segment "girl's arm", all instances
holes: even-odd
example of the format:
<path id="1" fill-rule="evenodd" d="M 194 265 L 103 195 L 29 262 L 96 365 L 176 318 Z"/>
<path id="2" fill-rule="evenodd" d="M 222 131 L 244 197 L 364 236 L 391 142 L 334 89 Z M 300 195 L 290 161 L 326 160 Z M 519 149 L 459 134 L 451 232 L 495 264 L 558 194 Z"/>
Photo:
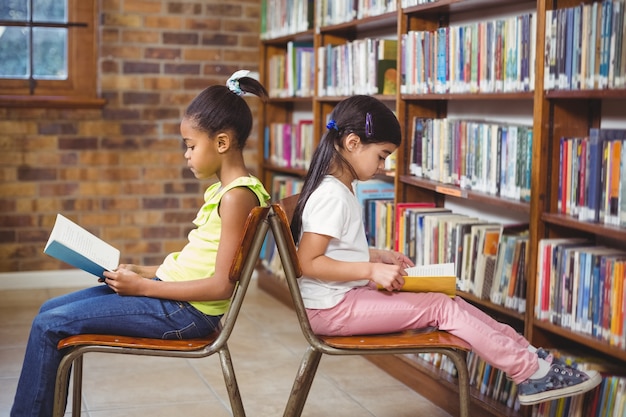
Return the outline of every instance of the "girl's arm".
<path id="1" fill-rule="evenodd" d="M 302 271 L 305 276 L 325 281 L 351 281 L 367 279 L 372 281 L 391 291 L 400 289 L 404 283 L 404 265 L 369 262 L 354 262 L 338 261 L 326 256 L 326 250 L 331 239 L 330 236 L 313 233 L 304 232 L 300 241 L 297 252 Z"/>
<path id="2" fill-rule="evenodd" d="M 145 278 L 154 278 L 159 267 L 159 265 L 151 266 L 146 266 L 131 264 L 120 264 L 117 269 L 126 269 L 131 271 Z"/>
<path id="3" fill-rule="evenodd" d="M 404 268 L 411 267 L 415 265 L 410 258 L 401 253 L 396 251 L 376 249 L 377 248 L 370 248 L 370 262 L 390 264 L 398 265 Z"/>
<path id="4" fill-rule="evenodd" d="M 232 294 L 234 284 L 230 282 L 228 276 L 234 256 L 240 244 L 244 224 L 252 208 L 258 205 L 258 200 L 254 193 L 243 187 L 237 187 L 227 192 L 221 199 L 219 213 L 222 219 L 222 227 L 216 262 L 215 274 L 211 277 L 196 280 L 180 282 L 168 282 L 142 279 L 140 275 L 128 269 L 120 269 L 114 272 L 105 272 L 106 282 L 114 291 L 121 295 L 127 295 L 144 296 L 182 301 L 208 301 L 229 299 Z"/>

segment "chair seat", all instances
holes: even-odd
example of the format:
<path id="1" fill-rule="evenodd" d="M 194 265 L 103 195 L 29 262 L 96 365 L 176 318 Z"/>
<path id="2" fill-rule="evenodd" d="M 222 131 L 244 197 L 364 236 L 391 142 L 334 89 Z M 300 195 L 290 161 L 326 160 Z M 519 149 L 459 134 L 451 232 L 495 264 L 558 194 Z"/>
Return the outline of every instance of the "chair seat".
<path id="1" fill-rule="evenodd" d="M 375 349 L 387 349 L 402 348 L 413 349 L 450 348 L 465 351 L 470 351 L 471 347 L 467 342 L 447 332 L 439 331 L 424 332 L 406 331 L 396 333 L 373 335 L 343 336 L 318 336 L 323 342 L 332 347 L 340 349 L 358 349 L 362 350 Z"/>
<path id="2" fill-rule="evenodd" d="M 192 351 L 204 348 L 214 342 L 221 332 L 216 331 L 207 337 L 181 340 L 177 339 L 157 339 L 133 337 L 114 335 L 90 334 L 82 334 L 68 337 L 63 339 L 58 343 L 57 348 L 62 349 L 70 347 L 90 345 L 91 346 L 107 346 L 116 347 L 170 351 Z"/>

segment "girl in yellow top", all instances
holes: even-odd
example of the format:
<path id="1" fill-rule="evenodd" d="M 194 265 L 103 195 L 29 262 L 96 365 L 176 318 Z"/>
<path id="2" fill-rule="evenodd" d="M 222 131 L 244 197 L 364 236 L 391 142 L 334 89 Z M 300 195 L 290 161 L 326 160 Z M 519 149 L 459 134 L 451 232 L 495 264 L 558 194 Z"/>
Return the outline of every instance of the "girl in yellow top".
<path id="1" fill-rule="evenodd" d="M 46 301 L 33 322 L 11 416 L 47 416 L 52 415 L 55 377 L 63 353 L 57 350 L 58 341 L 68 336 L 81 333 L 114 334 L 153 338 L 182 339 L 206 336 L 218 327 L 221 316 L 227 308 L 234 286 L 228 279 L 229 269 L 240 241 L 245 220 L 253 207 L 267 204 L 270 197 L 259 180 L 250 175 L 244 163 L 242 151 L 252 128 L 252 114 L 241 94 L 252 93 L 266 100 L 266 89 L 255 80 L 247 76 L 247 71 L 237 71 L 227 82 L 227 86 L 211 86 L 200 93 L 186 109 L 180 128 L 186 149 L 184 156 L 190 169 L 199 180 L 215 176 L 220 180 L 205 191 L 205 201 L 194 221 L 196 228 L 189 233 L 189 242 L 180 252 L 172 253 L 158 266 L 120 265 L 115 272 L 105 272 L 105 285 L 96 286 Z"/>

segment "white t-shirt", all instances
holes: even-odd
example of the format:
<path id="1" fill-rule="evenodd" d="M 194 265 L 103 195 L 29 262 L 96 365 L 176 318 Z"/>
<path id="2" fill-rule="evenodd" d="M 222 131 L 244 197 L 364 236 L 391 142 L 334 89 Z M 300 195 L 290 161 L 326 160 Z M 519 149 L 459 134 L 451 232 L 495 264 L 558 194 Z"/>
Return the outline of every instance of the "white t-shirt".
<path id="1" fill-rule="evenodd" d="M 309 232 L 328 236 L 332 238 L 324 255 L 336 260 L 352 262 L 369 262 L 369 249 L 362 218 L 362 209 L 358 200 L 351 190 L 333 176 L 326 176 L 316 190 L 312 193 L 305 206 L 302 217 L 302 232 Z M 346 292 L 355 287 L 365 286 L 370 281 L 366 279 L 345 282 L 338 282 L 324 281 L 303 276 L 299 280 L 301 294 L 306 308 L 319 309 L 331 308 L 339 303 Z"/>

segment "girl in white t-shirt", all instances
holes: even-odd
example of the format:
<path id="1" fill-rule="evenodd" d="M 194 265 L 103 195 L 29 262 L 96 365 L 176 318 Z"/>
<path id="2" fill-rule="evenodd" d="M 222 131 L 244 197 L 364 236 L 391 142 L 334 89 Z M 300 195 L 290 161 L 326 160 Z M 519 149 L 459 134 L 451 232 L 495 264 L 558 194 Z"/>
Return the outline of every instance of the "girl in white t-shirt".
<path id="1" fill-rule="evenodd" d="M 348 335 L 385 333 L 432 327 L 447 331 L 467 341 L 476 353 L 489 363 L 507 373 L 518 386 L 520 404 L 528 405 L 589 391 L 600 383 L 602 377 L 595 371 L 583 372 L 554 359 L 544 349 L 537 349 L 511 327 L 495 320 L 459 297 L 452 298 L 442 293 L 424 293 L 398 292 L 404 282 L 405 268 L 412 265 L 412 261 L 401 253 L 369 248 L 365 234 L 361 208 L 353 190 L 353 181 L 370 179 L 383 168 L 385 160 L 401 144 L 401 131 L 397 118 L 385 104 L 370 96 L 353 96 L 337 104 L 330 116 L 326 132 L 315 152 L 293 216 L 291 227 L 303 273 L 299 284 L 312 329 L 321 335 Z M 377 291 L 377 284 L 387 290 Z"/>

